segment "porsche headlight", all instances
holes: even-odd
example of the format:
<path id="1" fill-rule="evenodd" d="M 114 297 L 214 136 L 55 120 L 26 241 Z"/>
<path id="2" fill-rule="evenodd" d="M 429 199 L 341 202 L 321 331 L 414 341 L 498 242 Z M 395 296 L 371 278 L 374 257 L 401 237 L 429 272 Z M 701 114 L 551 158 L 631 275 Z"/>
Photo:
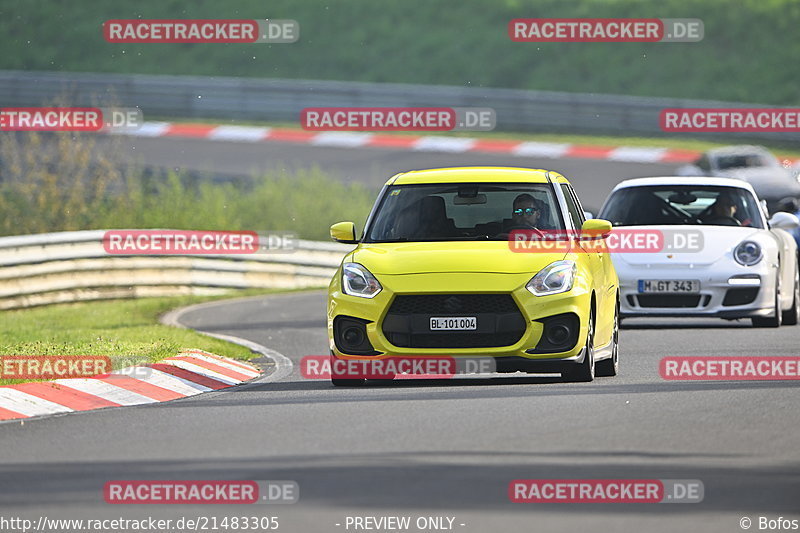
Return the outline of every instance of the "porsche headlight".
<path id="1" fill-rule="evenodd" d="M 744 241 L 735 248 L 733 255 L 735 260 L 740 264 L 744 266 L 751 266 L 760 262 L 763 256 L 761 247 L 758 243 L 751 241 Z"/>
<path id="2" fill-rule="evenodd" d="M 374 298 L 382 289 L 382 287 L 376 278 L 363 266 L 357 263 L 344 263 L 342 271 L 342 284 L 344 293 L 350 295 L 365 298 Z"/>
<path id="3" fill-rule="evenodd" d="M 566 292 L 572 289 L 577 269 L 576 263 L 572 259 L 553 262 L 538 273 L 526 284 L 526 289 L 536 296 L 542 296 Z"/>

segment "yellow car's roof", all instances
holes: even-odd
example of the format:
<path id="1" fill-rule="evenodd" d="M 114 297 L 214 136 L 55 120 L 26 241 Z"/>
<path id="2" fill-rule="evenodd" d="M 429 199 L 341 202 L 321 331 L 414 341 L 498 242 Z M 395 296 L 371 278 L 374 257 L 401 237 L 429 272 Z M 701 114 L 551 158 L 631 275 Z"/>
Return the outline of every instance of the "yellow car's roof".
<path id="1" fill-rule="evenodd" d="M 555 183 L 569 183 L 565 177 L 557 172 L 540 169 L 509 167 L 454 167 L 448 168 L 410 171 L 397 174 L 387 181 L 388 185 L 448 183 L 483 182 L 493 182 L 500 183 L 504 182 L 547 183 L 546 173 Z"/>

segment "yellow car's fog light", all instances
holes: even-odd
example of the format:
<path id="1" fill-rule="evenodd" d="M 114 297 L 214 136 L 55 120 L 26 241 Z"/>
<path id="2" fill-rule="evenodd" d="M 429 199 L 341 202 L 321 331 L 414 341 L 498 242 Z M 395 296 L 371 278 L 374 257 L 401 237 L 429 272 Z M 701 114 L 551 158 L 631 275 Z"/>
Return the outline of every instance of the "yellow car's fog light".
<path id="1" fill-rule="evenodd" d="M 556 294 L 566 292 L 572 289 L 577 271 L 577 267 L 575 261 L 569 260 L 555 261 L 543 269 L 532 278 L 526 285 L 527 290 L 536 296 L 542 296 Z"/>

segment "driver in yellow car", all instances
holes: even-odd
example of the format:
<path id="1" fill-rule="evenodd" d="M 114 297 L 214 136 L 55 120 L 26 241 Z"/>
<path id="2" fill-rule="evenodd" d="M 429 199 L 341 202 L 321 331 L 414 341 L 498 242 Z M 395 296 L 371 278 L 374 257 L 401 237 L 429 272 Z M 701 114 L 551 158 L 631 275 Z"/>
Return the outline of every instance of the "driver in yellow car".
<path id="1" fill-rule="evenodd" d="M 536 199 L 531 195 L 526 193 L 518 195 L 515 199 L 513 203 L 512 220 L 510 226 L 519 228 L 524 227 L 536 228 L 541 215 L 541 209 Z"/>

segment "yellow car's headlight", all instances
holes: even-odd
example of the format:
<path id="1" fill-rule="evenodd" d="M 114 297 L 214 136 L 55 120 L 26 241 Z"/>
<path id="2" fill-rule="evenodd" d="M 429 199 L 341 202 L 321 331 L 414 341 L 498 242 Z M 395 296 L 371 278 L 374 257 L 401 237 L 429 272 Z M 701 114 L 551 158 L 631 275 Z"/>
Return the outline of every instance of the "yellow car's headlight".
<path id="1" fill-rule="evenodd" d="M 365 298 L 373 298 L 382 290 L 382 286 L 374 276 L 363 266 L 357 263 L 344 263 L 342 271 L 342 284 L 344 293 L 350 295 Z"/>
<path id="2" fill-rule="evenodd" d="M 532 278 L 526 285 L 527 290 L 536 296 L 542 296 L 556 294 L 566 292 L 572 289 L 577 271 L 577 267 L 575 261 L 569 260 L 560 260 L 552 263 L 543 269 Z"/>

